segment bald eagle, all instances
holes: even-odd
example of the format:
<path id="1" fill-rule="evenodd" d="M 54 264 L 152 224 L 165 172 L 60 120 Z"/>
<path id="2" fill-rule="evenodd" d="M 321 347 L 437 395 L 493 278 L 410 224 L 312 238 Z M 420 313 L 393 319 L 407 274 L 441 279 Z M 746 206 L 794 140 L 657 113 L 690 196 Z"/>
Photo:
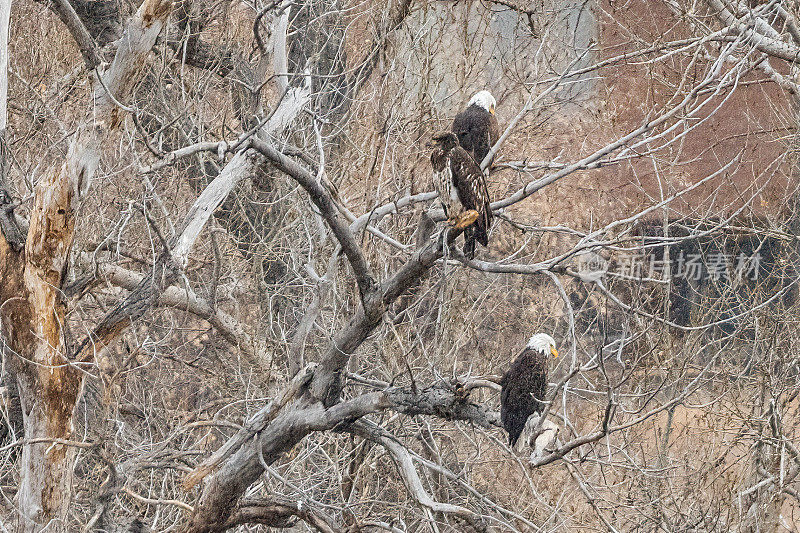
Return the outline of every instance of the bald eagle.
<path id="1" fill-rule="evenodd" d="M 548 371 L 550 356 L 558 357 L 554 339 L 550 335 L 543 333 L 539 333 L 532 336 L 526 346 L 510 367 L 501 380 L 501 421 L 509 436 L 509 443 L 513 448 L 522 433 L 530 416 L 535 413 L 541 413 L 544 407 L 543 401 L 545 397 L 548 379 Z"/>
<path id="2" fill-rule="evenodd" d="M 433 136 L 434 148 L 431 157 L 435 186 L 449 222 L 461 228 L 459 220 L 468 211 L 475 211 L 478 216 L 474 223 L 467 226 L 464 231 L 465 238 L 464 253 L 470 259 L 474 257 L 476 240 L 484 246 L 488 246 L 488 233 L 492 220 L 489 195 L 484 175 L 471 156 L 459 146 L 457 136 L 450 132 L 443 132 Z"/>
<path id="3" fill-rule="evenodd" d="M 495 114 L 496 101 L 489 91 L 483 90 L 474 95 L 469 101 L 466 109 L 456 115 L 451 130 L 457 135 L 460 144 L 475 160 L 479 166 L 499 137 L 499 128 Z"/>

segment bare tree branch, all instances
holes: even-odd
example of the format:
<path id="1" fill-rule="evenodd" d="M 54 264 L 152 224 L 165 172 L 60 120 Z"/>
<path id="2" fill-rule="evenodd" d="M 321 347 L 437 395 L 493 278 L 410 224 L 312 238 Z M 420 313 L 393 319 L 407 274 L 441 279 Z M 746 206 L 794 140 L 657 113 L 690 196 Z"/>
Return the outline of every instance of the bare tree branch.
<path id="1" fill-rule="evenodd" d="M 269 500 L 243 500 L 237 511 L 233 514 L 225 525 L 224 529 L 230 529 L 239 525 L 258 524 L 276 528 L 289 528 L 295 524 L 295 517 L 304 521 L 321 533 L 338 533 L 344 531 L 329 517 L 320 511 L 314 509 L 301 501 L 292 501 L 281 499 L 271 499 Z"/>
<path id="2" fill-rule="evenodd" d="M 101 64 L 102 60 L 97 47 L 94 41 L 72 6 L 68 0 L 51 0 L 50 5 L 51 9 L 55 12 L 69 30 L 79 49 L 84 60 L 87 70 L 91 71 Z"/>
<path id="3" fill-rule="evenodd" d="M 169 286 L 158 297 L 158 305 L 170 307 L 187 311 L 207 321 L 220 332 L 225 339 L 233 345 L 238 347 L 249 357 L 256 361 L 256 357 L 252 338 L 234 318 L 219 309 L 212 309 L 208 302 L 191 292 L 176 286 Z M 144 276 L 112 264 L 97 264 L 97 271 L 99 278 L 107 281 L 113 285 L 134 291 L 143 281 Z M 86 263 L 90 264 L 88 258 L 81 256 Z"/>
<path id="4" fill-rule="evenodd" d="M 279 169 L 293 178 L 305 189 L 338 240 L 344 253 L 353 269 L 362 300 L 368 298 L 374 290 L 376 283 L 370 267 L 359 246 L 349 228 L 339 213 L 334 202 L 329 193 L 315 177 L 307 170 L 280 152 L 268 143 L 260 139 L 253 139 L 253 148 L 259 151 Z"/>
<path id="5" fill-rule="evenodd" d="M 454 515 L 466 520 L 472 524 L 481 523 L 484 518 L 464 507 L 435 501 L 425 489 L 413 463 L 411 456 L 405 447 L 379 430 L 376 425 L 359 421 L 353 425 L 351 431 L 363 438 L 377 442 L 390 453 L 395 463 L 407 489 L 415 501 L 434 512 Z M 485 530 L 486 526 L 481 524 L 481 529 Z"/>

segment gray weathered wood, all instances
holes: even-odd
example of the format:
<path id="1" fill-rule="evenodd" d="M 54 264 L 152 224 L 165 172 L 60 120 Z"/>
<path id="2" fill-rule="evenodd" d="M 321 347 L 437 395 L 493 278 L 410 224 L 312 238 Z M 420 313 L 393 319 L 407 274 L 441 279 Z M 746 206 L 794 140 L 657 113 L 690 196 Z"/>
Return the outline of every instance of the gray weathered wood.
<path id="1" fill-rule="evenodd" d="M 0 286 L 0 325 L 13 354 L 7 362 L 17 376 L 26 440 L 20 459 L 21 482 L 17 496 L 19 519 L 17 530 L 23 532 L 64 531 L 72 494 L 72 473 L 76 447 L 72 446 L 73 418 L 84 374 L 71 360 L 62 329 L 66 315 L 66 303 L 60 295 L 75 231 L 77 209 L 88 191 L 98 162 L 101 144 L 120 123 L 122 109 L 118 103 L 131 88 L 170 11 L 172 4 L 169 0 L 146 0 L 132 19 L 108 73 L 98 73 L 93 84 L 93 104 L 72 140 L 65 160 L 61 168 L 42 177 L 36 185 L 28 232 L 24 252 L 16 251 L 0 237 L 0 273 L 5 281 Z"/>

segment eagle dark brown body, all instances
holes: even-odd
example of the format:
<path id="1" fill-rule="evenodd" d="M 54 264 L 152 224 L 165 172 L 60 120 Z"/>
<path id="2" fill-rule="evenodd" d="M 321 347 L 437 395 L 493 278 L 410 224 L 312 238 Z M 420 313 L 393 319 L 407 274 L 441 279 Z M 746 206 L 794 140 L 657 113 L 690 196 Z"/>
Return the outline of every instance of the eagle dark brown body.
<path id="1" fill-rule="evenodd" d="M 467 210 L 476 210 L 479 216 L 475 223 L 464 230 L 465 237 L 464 254 L 470 258 L 474 257 L 476 240 L 484 246 L 488 246 L 488 232 L 492 219 L 488 190 L 484 175 L 470 154 L 461 147 L 455 134 L 448 132 L 434 136 L 435 147 L 430 158 L 434 176 L 434 183 L 445 211 L 446 216 L 453 217 Z"/>
<path id="2" fill-rule="evenodd" d="M 526 347 L 511 365 L 508 371 L 501 379 L 501 421 L 509 436 L 509 443 L 513 448 L 524 429 L 528 418 L 535 413 L 539 413 L 543 411 L 548 379 L 549 360 L 551 356 L 558 356 L 553 339 L 548 334 L 538 334 L 533 336 Z"/>
<path id="3" fill-rule="evenodd" d="M 474 159 L 479 166 L 499 137 L 499 128 L 497 120 L 494 114 L 477 104 L 473 103 L 455 117 L 452 127 L 453 132 L 457 135 L 460 144 Z"/>

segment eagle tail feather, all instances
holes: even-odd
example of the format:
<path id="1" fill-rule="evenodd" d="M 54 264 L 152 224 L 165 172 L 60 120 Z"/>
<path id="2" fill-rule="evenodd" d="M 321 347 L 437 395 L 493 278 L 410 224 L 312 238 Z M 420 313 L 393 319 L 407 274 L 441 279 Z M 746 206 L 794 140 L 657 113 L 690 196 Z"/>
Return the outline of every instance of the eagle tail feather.
<path id="1" fill-rule="evenodd" d="M 471 227 L 466 228 L 464 234 L 465 240 L 463 250 L 464 255 L 469 259 L 473 259 L 475 257 L 476 241 L 476 232 L 474 226 L 469 226 Z"/>
<path id="2" fill-rule="evenodd" d="M 491 221 L 491 212 L 486 205 L 475 225 L 475 232 L 477 239 L 484 247 L 488 247 L 488 232 Z"/>
<path id="3" fill-rule="evenodd" d="M 475 225 L 475 236 L 480 243 L 485 247 L 488 246 L 488 236 L 487 229 L 482 222 L 484 221 L 479 219 Z"/>

